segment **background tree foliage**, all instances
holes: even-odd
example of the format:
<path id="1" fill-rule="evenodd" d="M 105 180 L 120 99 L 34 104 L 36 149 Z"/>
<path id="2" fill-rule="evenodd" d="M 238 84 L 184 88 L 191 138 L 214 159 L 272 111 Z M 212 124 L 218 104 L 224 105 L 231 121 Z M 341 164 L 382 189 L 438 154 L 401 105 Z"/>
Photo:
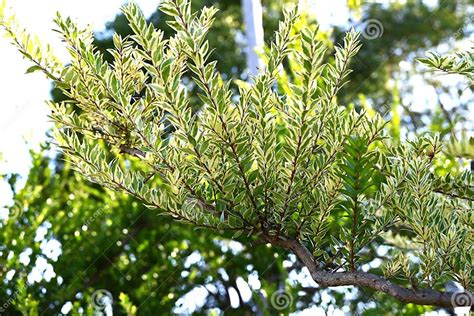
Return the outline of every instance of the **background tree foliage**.
<path id="1" fill-rule="evenodd" d="M 247 279 L 249 275 L 257 273 L 268 296 L 282 286 L 299 299 L 286 310 L 300 310 L 321 300 L 320 292 L 313 297 L 314 288 L 306 289 L 306 295 L 298 297 L 297 292 L 303 288 L 286 277 L 290 271 L 301 271 L 301 266 L 290 256 L 291 267 L 283 268 L 283 261 L 288 253 L 261 245 L 257 247 L 246 247 L 235 255 L 231 250 L 224 251 L 220 243 L 228 241 L 232 234 L 225 236 L 222 240 L 211 231 L 193 231 L 187 226 L 169 225 L 169 219 L 151 214 L 132 198 L 105 190 L 85 182 L 59 160 L 53 159 L 52 168 L 49 159 L 38 154 L 35 158 L 36 163 L 26 186 L 17 197 L 28 211 L 24 212 L 20 223 L 9 222 L 10 230 L 4 230 L 5 249 L 10 249 L 17 255 L 7 260 L 9 269 L 3 268 L 4 274 L 14 267 L 18 271 L 13 279 L 5 284 L 4 290 L 7 295 L 11 295 L 15 283 L 23 280 L 33 264 L 26 267 L 18 263 L 18 255 L 29 246 L 33 251 L 32 257 L 45 257 L 40 248 L 41 241 L 33 242 L 38 225 L 50 226 L 46 239 L 56 238 L 62 245 L 62 253 L 57 262 L 52 262 L 56 273 L 63 278 L 64 285 L 44 281 L 30 290 L 31 302 L 38 301 L 40 310 L 47 308 L 59 310 L 65 301 L 76 301 L 84 307 L 88 305 L 90 293 L 99 288 L 109 289 L 117 299 L 120 292 L 126 292 L 135 305 L 140 306 L 139 311 L 146 314 L 159 306 L 171 311 L 177 299 L 199 284 L 215 284 L 220 291 L 214 296 L 211 292 L 203 311 L 214 306 L 230 312 L 228 288 L 235 285 L 238 276 Z M 220 1 L 217 5 L 225 10 L 216 21 L 217 25 L 209 34 L 210 46 L 218 48 L 210 59 L 217 59 L 219 69 L 230 77 L 239 77 L 244 67 L 243 58 L 237 41 L 229 40 L 228 34 L 238 34 L 242 29 L 239 4 Z M 331 292 L 336 306 L 350 305 L 352 311 L 360 310 L 359 301 L 368 303 L 374 292 L 362 289 L 349 303 L 342 294 Z M 269 40 L 280 16 L 281 8 L 279 3 L 267 3 L 265 13 L 266 35 Z M 241 302 L 238 314 L 243 309 L 255 311 L 274 307 L 254 290 L 254 296 L 248 303 Z M 380 296 L 384 303 L 377 306 L 375 312 L 398 310 L 402 308 L 398 303 L 385 296 Z M 197 249 L 201 255 L 200 263 L 188 267 L 185 263 L 187 257 Z M 119 16 L 113 24 L 115 29 L 128 35 L 131 31 L 123 26 L 124 16 Z M 363 10 L 395 12 L 405 7 L 384 7 L 366 6 Z M 168 32 L 161 14 L 156 12 L 150 20 Z M 449 33 L 425 31 L 426 36 L 439 36 L 437 44 L 444 36 L 449 37 Z M 14 236 L 19 226 L 28 235 L 20 242 Z M 112 41 L 95 40 L 99 47 L 110 48 Z M 230 260 L 230 265 L 225 274 L 219 272 L 222 263 Z M 369 94 L 374 96 L 383 89 L 383 80 L 373 80 L 382 86 Z M 45 219 L 47 212 L 57 213 L 59 209 L 64 213 Z M 407 306 L 405 311 L 420 312 L 419 308 Z M 456 25 L 447 23 L 444 28 L 458 29 Z M 421 16 L 433 13 L 427 9 L 421 11 Z M 397 43 L 386 34 L 385 40 L 390 43 Z M 407 6 L 424 5 L 420 2 L 410 2 Z M 372 53 L 366 58 L 378 58 L 379 54 Z M 78 258 L 76 249 L 80 249 L 84 256 Z M 51 192 L 50 198 L 46 201 L 44 192 Z M 40 185 L 49 190 L 38 193 Z M 80 281 L 76 280 L 78 271 L 85 271 L 80 274 Z M 81 228 L 85 222 L 88 226 L 86 232 Z M 152 300 L 145 297 L 151 290 Z M 200 100 L 192 93 L 193 102 Z M 202 3 L 192 2 L 198 9 Z M 168 271 L 177 271 L 167 278 Z M 413 41 L 413 51 L 419 49 Z M 250 240 L 240 237 L 244 244 Z M 378 246 L 374 245 L 372 257 Z M 385 43 L 380 49 L 387 48 Z M 6 251 L 1 253 L 8 256 Z"/>

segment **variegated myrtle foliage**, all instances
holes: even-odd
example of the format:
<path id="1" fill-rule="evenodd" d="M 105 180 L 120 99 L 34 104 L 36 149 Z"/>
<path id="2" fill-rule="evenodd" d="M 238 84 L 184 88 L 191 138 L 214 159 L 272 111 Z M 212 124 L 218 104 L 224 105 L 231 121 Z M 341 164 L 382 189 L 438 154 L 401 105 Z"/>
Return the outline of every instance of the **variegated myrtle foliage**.
<path id="1" fill-rule="evenodd" d="M 287 9 L 265 57 L 268 65 L 248 84 L 239 84 L 238 92 L 216 72 L 215 63 L 207 59 L 211 51 L 206 36 L 217 10 L 206 8 L 193 14 L 188 0 L 164 0 L 160 9 L 173 19 L 168 23 L 177 33 L 168 39 L 146 22 L 137 5 L 126 5 L 123 10 L 135 34 L 125 38 L 114 35 L 113 63 L 108 64 L 92 45 L 92 31 L 79 29 L 70 19 L 56 18 L 57 31 L 69 49 L 71 64 L 63 66 L 17 25 L 14 19 L 2 16 L 2 24 L 18 48 L 35 65 L 28 71 L 43 70 L 70 100 L 58 104 L 50 103 L 58 143 L 77 169 L 92 181 L 115 190 L 127 192 L 141 200 L 152 209 L 198 226 L 235 231 L 237 236 L 242 233 L 293 250 L 308 267 L 313 278 L 322 286 L 341 285 L 368 286 L 396 297 L 402 301 L 443 306 L 450 305 L 448 295 L 432 289 L 442 290 L 445 281 L 454 280 L 471 292 L 473 284 L 473 185 L 471 173 L 442 177 L 435 175 L 432 167 L 442 148 L 439 137 L 426 136 L 400 144 L 391 141 L 385 132 L 385 122 L 378 116 L 355 110 L 338 103 L 337 95 L 350 71 L 348 65 L 359 49 L 358 34 L 353 31 L 348 32 L 341 46 L 336 46 L 333 59 L 328 60 L 325 46 L 317 40 L 318 28 L 312 27 L 296 32 L 292 26 L 298 18 L 297 8 Z M 384 264 L 385 277 L 361 272 L 361 266 L 374 258 L 366 252 L 375 241 L 390 245 L 390 256 Z M 200 87 L 202 107 L 196 111 L 189 106 L 188 88 L 193 85 Z M 288 70 L 289 83 L 284 91 L 277 83 L 278 74 Z M 297 61 L 297 69 L 289 70 L 283 64 L 288 56 Z M 407 289 L 387 280 L 392 278 L 411 288 Z"/>
<path id="2" fill-rule="evenodd" d="M 417 59 L 421 62 L 425 64 L 438 71 L 448 74 L 457 74 L 462 75 L 469 79 L 471 86 L 474 82 L 474 46 L 468 51 L 461 51 L 451 55 L 442 56 L 438 54 L 433 52 L 429 52 L 426 57 Z"/>

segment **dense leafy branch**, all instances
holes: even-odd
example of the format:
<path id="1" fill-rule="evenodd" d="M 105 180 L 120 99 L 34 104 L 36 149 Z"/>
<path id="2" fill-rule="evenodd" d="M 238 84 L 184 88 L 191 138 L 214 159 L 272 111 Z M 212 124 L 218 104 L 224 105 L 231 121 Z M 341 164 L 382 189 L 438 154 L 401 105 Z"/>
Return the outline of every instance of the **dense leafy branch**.
<path id="1" fill-rule="evenodd" d="M 113 61 L 108 64 L 92 44 L 92 32 L 79 29 L 70 19 L 56 18 L 57 31 L 68 47 L 72 62 L 66 66 L 58 65 L 48 49 L 44 50 L 2 13 L 0 22 L 21 52 L 52 79 L 69 99 L 64 103 L 50 103 L 58 143 L 77 170 L 92 181 L 136 197 L 151 208 L 197 226 L 236 231 L 235 237 L 242 233 L 293 251 L 308 268 L 314 280 L 321 286 L 353 285 L 367 287 L 386 293 L 404 302 L 451 307 L 454 293 L 442 292 L 444 283 L 450 280 L 456 281 L 467 291 L 473 291 L 473 180 L 469 172 L 456 176 L 438 176 L 433 169 L 443 147 L 438 137 L 426 135 L 403 143 L 388 138 L 383 119 L 379 116 L 357 111 L 338 103 L 337 95 L 350 73 L 349 64 L 360 48 L 357 32 L 351 31 L 347 33 L 341 46 L 336 46 L 333 61 L 324 62 L 325 46 L 317 40 L 318 28 L 312 27 L 298 31 L 294 26 L 298 18 L 298 8 L 287 9 L 267 53 L 267 65 L 251 84 L 241 84 L 237 92 L 216 72 L 215 62 L 209 60 L 211 50 L 206 37 L 217 11 L 210 7 L 193 14 L 188 0 L 167 0 L 161 2 L 161 10 L 172 18 L 169 24 L 176 34 L 166 40 L 162 32 L 147 24 L 137 5 L 129 3 L 123 10 L 135 35 L 128 37 L 114 36 Z M 382 276 L 362 272 L 362 266 L 367 262 L 367 248 L 381 243 L 393 245 Z M 189 91 L 193 85 L 199 86 L 202 105 L 197 111 L 190 106 Z M 282 92 L 276 79 L 280 72 L 289 72 L 287 89 Z M 288 56 L 297 61 L 297 67 L 283 66 Z M 404 252 L 409 247 L 411 259 Z"/>
<path id="2" fill-rule="evenodd" d="M 457 74 L 462 75 L 469 79 L 472 85 L 474 78 L 474 63 L 472 49 L 471 47 L 471 51 L 465 51 L 457 52 L 456 54 L 443 56 L 433 52 L 429 52 L 426 57 L 417 59 L 418 61 L 438 71 L 448 74 Z"/>

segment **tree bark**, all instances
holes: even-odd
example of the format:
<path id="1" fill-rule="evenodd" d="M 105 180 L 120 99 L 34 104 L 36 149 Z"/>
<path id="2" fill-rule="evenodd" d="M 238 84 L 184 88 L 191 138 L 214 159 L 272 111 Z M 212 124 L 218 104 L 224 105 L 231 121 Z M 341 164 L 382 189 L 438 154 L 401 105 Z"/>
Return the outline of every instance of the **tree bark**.
<path id="1" fill-rule="evenodd" d="M 308 269 L 314 281 L 322 287 L 341 286 L 354 286 L 367 287 L 388 294 L 402 302 L 423 305 L 429 305 L 441 307 L 449 307 L 474 306 L 474 293 L 442 292 L 431 289 L 417 289 L 419 290 L 405 288 L 390 281 L 380 276 L 369 273 L 357 271 L 353 272 L 332 272 L 321 270 L 310 251 L 300 242 L 296 240 L 272 239 L 267 237 L 268 241 L 277 246 L 288 249 L 295 253 Z"/>

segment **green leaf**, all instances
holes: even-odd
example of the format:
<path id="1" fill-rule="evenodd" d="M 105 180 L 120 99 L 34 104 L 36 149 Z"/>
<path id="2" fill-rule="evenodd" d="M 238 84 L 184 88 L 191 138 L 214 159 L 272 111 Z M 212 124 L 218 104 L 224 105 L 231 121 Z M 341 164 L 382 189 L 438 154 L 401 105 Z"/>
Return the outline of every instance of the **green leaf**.
<path id="1" fill-rule="evenodd" d="M 26 74 L 32 73 L 36 71 L 43 71 L 43 68 L 39 66 L 35 65 L 34 65 L 30 67 L 26 70 Z"/>

